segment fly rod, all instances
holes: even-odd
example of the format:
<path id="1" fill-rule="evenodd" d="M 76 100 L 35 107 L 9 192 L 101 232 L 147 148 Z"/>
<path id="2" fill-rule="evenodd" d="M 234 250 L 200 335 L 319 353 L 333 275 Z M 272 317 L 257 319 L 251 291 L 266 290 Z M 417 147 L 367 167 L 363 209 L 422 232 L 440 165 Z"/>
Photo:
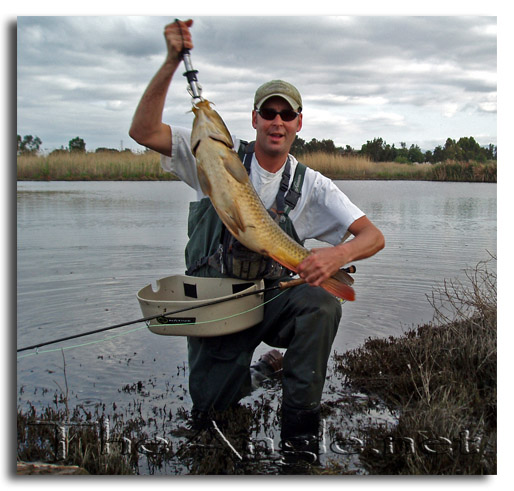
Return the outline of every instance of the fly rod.
<path id="1" fill-rule="evenodd" d="M 296 286 L 305 283 L 304 279 L 299 278 L 294 280 L 280 282 L 278 285 L 249 292 L 243 292 L 234 295 L 229 298 L 223 298 L 215 300 L 199 305 L 183 308 L 172 312 L 162 313 L 155 315 L 121 323 L 87 332 L 68 336 L 50 341 L 40 343 L 17 349 L 17 353 L 31 349 L 35 349 L 52 344 L 111 330 L 142 322 L 147 322 L 161 317 L 165 318 L 180 313 L 196 309 L 215 305 L 232 300 L 237 300 L 252 295 L 265 293 L 276 290 L 282 290 Z M 348 268 L 344 268 L 342 271 L 349 273 L 355 272 L 355 265 Z"/>

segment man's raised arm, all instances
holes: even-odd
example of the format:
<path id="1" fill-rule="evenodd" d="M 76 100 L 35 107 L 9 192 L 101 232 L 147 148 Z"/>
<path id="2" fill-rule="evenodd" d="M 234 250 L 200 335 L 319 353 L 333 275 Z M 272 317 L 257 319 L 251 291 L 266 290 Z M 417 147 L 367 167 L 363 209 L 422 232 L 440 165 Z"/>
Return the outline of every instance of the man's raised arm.
<path id="1" fill-rule="evenodd" d="M 130 129 L 129 134 L 137 143 L 165 155 L 170 156 L 172 143 L 170 126 L 162 122 L 162 115 L 168 89 L 174 74 L 181 61 L 180 56 L 182 49 L 193 49 L 191 34 L 189 30 L 193 23 L 192 19 L 184 22 L 176 21 L 166 26 L 164 32 L 167 48 L 167 58 L 150 82 L 141 99 L 134 115 Z"/>

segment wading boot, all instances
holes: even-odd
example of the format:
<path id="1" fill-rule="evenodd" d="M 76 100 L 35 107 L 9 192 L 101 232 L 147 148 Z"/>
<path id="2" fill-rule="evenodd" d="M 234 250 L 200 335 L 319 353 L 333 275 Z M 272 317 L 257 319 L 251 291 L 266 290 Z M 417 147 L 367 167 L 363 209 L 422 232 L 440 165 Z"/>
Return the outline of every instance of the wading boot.
<path id="1" fill-rule="evenodd" d="M 193 407 L 191 414 L 191 419 L 190 423 L 193 430 L 197 431 L 206 429 L 212 426 L 212 418 L 207 412 L 201 411 Z"/>
<path id="2" fill-rule="evenodd" d="M 282 410 L 281 447 L 283 457 L 284 471 L 291 473 L 299 473 L 303 472 L 310 466 L 319 465 L 319 437 L 320 415 L 320 407 L 310 410 L 293 409 L 283 405 Z"/>
<path id="3" fill-rule="evenodd" d="M 264 381 L 276 375 L 282 370 L 283 356 L 281 352 L 275 349 L 274 349 L 261 356 L 258 362 L 250 367 L 252 391 L 261 386 Z"/>

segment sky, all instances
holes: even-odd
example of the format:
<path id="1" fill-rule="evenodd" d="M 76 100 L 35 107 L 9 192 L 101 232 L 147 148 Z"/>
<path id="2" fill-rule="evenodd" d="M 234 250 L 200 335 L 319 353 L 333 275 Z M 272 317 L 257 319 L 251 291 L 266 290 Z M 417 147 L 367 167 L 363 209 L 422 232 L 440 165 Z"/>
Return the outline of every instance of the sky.
<path id="1" fill-rule="evenodd" d="M 194 19 L 192 62 L 203 90 L 202 95 L 213 103 L 232 133 L 244 139 L 253 139 L 251 113 L 254 93 L 258 86 L 271 79 L 282 79 L 293 83 L 303 95 L 303 127 L 298 136 L 306 141 L 330 139 L 338 146 L 359 148 L 368 141 L 381 138 L 390 144 L 418 145 L 424 152 L 444 144 L 447 138 L 474 137 L 480 145 L 497 144 L 497 18 L 493 15 L 471 15 L 465 12 L 439 15 L 240 15 L 236 16 L 168 15 L 72 15 L 18 16 L 13 27 L 17 32 L 17 134 L 39 136 L 44 152 L 67 146 L 72 138 L 81 137 L 89 152 L 101 147 L 145 150 L 127 135 L 134 111 L 147 84 L 164 61 L 166 50 L 163 34 L 164 26 L 176 17 Z M 187 127 L 192 125 L 191 100 L 181 66 L 171 83 L 163 116 L 164 122 Z"/>

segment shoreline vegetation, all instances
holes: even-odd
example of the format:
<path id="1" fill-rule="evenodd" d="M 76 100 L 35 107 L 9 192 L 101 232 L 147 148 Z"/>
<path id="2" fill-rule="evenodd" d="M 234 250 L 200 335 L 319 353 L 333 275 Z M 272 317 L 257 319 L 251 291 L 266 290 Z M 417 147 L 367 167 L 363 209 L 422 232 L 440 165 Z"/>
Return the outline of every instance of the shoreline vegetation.
<path id="1" fill-rule="evenodd" d="M 328 418 L 327 433 L 337 444 L 337 456 L 322 466 L 306 466 L 294 473 L 306 474 L 435 475 L 496 475 L 497 348 L 496 275 L 487 266 L 497 258 L 492 257 L 466 273 L 468 282 L 448 281 L 429 298 L 435 313 L 433 322 L 411 330 L 398 337 L 370 338 L 359 348 L 336 355 L 331 383 L 338 394 L 350 394 L 338 402 L 322 404 L 322 414 Z M 105 453 L 96 429 L 88 429 L 85 423 L 102 416 L 89 414 L 83 407 L 69 408 L 67 391 L 54 406 L 38 411 L 33 407 L 27 411 L 18 407 L 18 461 L 31 462 L 38 461 L 80 466 L 89 474 L 137 474 L 140 465 L 135 454 Z M 270 462 L 266 452 L 259 458 L 258 445 L 253 449 L 249 458 L 235 459 L 227 446 L 213 445 L 212 439 L 197 441 L 193 451 L 182 451 L 184 446 L 166 446 L 166 453 L 152 454 L 151 468 L 157 473 L 172 474 L 282 474 L 279 461 Z M 218 422 L 229 440 L 242 452 L 249 427 L 271 428 L 273 413 L 269 401 L 262 398 L 250 406 L 241 406 Z M 69 436 L 67 461 L 58 461 L 52 443 L 56 428 L 41 423 L 58 420 L 81 426 L 80 432 Z M 111 437 L 117 440 L 131 438 L 141 442 L 148 437 L 150 421 L 125 421 L 126 433 L 119 432 L 117 423 L 112 426 Z M 394 422 L 385 424 L 380 418 L 373 424 L 373 398 L 397 416 Z M 183 411 L 180 425 L 173 433 L 193 440 L 185 427 L 190 419 L 188 411 Z M 369 394 L 368 403 L 351 404 L 351 394 Z M 165 412 L 161 420 L 156 416 L 152 423 L 161 430 L 169 423 Z M 358 455 L 357 469 L 349 467 L 349 462 Z M 355 421 L 358 426 L 346 428 L 342 421 Z M 363 413 L 370 423 L 361 423 Z M 348 413 L 344 419 L 339 411 Z"/>
<path id="2" fill-rule="evenodd" d="M 336 356 L 339 367 L 354 387 L 377 396 L 389 407 L 398 411 L 398 423 L 393 429 L 380 426 L 369 429 L 365 437 L 383 441 L 391 452 L 388 459 L 377 459 L 371 450 L 361 454 L 361 462 L 375 474 L 460 475 L 493 475 L 497 473 L 497 280 L 496 273 L 488 269 L 488 263 L 497 260 L 492 257 L 466 272 L 468 285 L 457 281 L 445 281 L 444 286 L 433 292 L 429 300 L 434 310 L 434 322 L 407 331 L 403 336 L 384 339 L 368 339 L 362 347 Z M 424 447 L 425 452 L 415 451 Z"/>
<path id="3" fill-rule="evenodd" d="M 178 180 L 173 174 L 163 171 L 160 165 L 160 155 L 152 151 L 142 153 L 122 152 L 68 152 L 62 151 L 45 156 L 33 155 L 18 155 L 17 160 L 17 181 L 153 181 Z M 484 163 L 470 162 L 447 161 L 434 164 L 426 163 L 407 164 L 392 162 L 373 162 L 368 157 L 339 155 L 323 152 L 300 154 L 298 160 L 334 180 L 413 180 L 497 183 L 497 161 L 489 161 Z"/>

